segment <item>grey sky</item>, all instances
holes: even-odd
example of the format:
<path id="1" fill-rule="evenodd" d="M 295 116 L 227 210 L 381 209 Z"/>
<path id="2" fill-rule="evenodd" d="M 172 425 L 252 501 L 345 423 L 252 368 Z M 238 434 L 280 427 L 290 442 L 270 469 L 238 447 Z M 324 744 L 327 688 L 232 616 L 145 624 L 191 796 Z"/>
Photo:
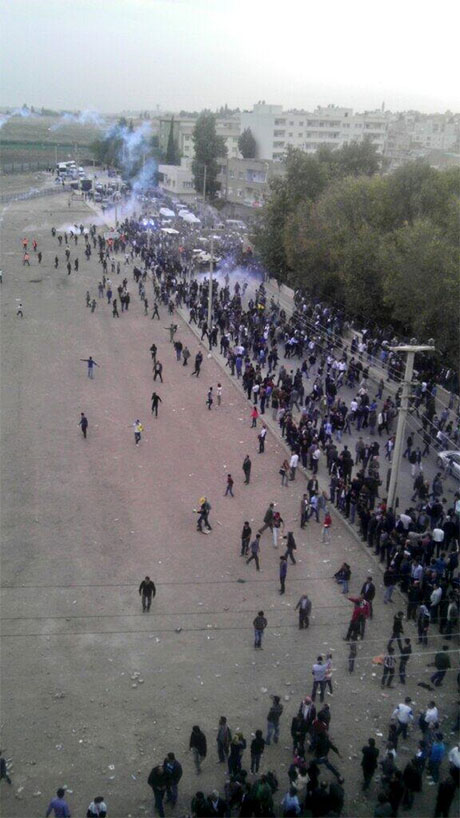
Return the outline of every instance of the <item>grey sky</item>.
<path id="1" fill-rule="evenodd" d="M 414 108 L 425 111 L 460 110 L 458 86 L 458 1 L 448 0 L 428 4 L 425 0 L 327 0 L 129 0 L 0 0 L 2 18 L 0 104 L 13 106 L 24 103 L 62 108 L 95 108 L 103 112 L 142 108 L 197 109 L 225 104 L 247 108 L 260 99 L 290 107 L 312 108 L 329 103 L 348 105 L 358 110 L 378 108 L 383 100 L 392 110 Z"/>

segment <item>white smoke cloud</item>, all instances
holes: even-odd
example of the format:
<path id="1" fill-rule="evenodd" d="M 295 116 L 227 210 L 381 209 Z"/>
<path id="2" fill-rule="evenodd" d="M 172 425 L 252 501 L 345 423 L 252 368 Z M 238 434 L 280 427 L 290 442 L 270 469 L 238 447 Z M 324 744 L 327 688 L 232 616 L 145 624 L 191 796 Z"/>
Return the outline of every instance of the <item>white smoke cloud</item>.
<path id="1" fill-rule="evenodd" d="M 37 115 L 24 105 L 22 108 L 16 108 L 11 112 L 7 114 L 0 115 L 0 129 L 11 119 L 15 117 L 20 117 L 26 119 L 35 118 Z"/>
<path id="2" fill-rule="evenodd" d="M 66 113 L 61 116 L 58 122 L 52 125 L 49 130 L 54 132 L 69 124 L 86 125 L 92 125 L 99 128 L 103 128 L 106 124 L 105 119 L 96 111 L 91 109 L 87 109 L 78 114 Z"/>

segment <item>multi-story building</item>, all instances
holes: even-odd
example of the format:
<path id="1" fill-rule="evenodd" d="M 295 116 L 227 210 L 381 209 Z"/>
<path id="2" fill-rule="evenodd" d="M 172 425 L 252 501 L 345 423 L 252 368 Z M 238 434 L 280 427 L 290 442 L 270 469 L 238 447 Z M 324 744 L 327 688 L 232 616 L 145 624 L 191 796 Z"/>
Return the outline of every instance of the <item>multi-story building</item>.
<path id="1" fill-rule="evenodd" d="M 173 118 L 173 133 L 180 156 L 185 158 L 192 159 L 194 155 L 193 132 L 196 122 L 194 118 Z M 216 120 L 216 131 L 217 135 L 223 137 L 227 150 L 227 157 L 234 158 L 241 156 L 238 149 L 238 141 L 240 134 L 240 121 L 239 117 L 228 117 L 230 118 Z M 172 116 L 159 119 L 159 144 L 161 149 L 166 153 L 171 127 Z"/>
<path id="2" fill-rule="evenodd" d="M 220 184 L 220 197 L 232 204 L 255 208 L 262 206 L 268 193 L 270 180 L 285 173 L 285 167 L 278 162 L 254 159 L 230 159 L 220 161 L 220 171 L 217 178 Z"/>
<path id="3" fill-rule="evenodd" d="M 421 158 L 428 162 L 435 167 L 443 167 L 447 164 L 460 164 L 460 115 L 451 113 L 441 114 L 424 114 L 414 111 L 410 111 L 389 115 L 388 136 L 385 151 L 388 169 L 393 170 L 408 161 Z"/>
<path id="4" fill-rule="evenodd" d="M 182 199 L 187 199 L 196 198 L 196 194 L 191 166 L 191 160 L 182 158 L 180 165 L 172 165 L 160 164 L 158 168 L 158 184 L 160 188 L 165 193 L 171 196 L 176 196 Z"/>
<path id="5" fill-rule="evenodd" d="M 354 114 L 352 108 L 341 108 L 331 105 L 324 108 L 317 108 L 313 113 L 304 111 L 283 111 L 282 106 L 259 103 L 252 110 L 241 113 L 241 130 L 249 127 L 256 141 L 256 154 L 258 159 L 273 160 L 282 160 L 289 146 L 313 153 L 322 145 L 327 145 L 333 148 L 339 148 L 351 142 L 361 142 L 367 138 L 375 145 L 379 153 L 383 152 L 385 144 L 387 123 L 382 111 Z"/>

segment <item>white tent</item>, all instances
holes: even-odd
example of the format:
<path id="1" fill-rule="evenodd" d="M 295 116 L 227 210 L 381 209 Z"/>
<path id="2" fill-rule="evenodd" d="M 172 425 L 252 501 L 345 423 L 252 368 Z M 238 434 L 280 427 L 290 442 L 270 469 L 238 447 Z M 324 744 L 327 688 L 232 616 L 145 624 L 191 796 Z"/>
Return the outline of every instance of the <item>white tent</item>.
<path id="1" fill-rule="evenodd" d="M 165 207 L 161 207 L 163 208 L 160 208 L 160 215 L 161 215 L 167 218 L 171 218 L 175 217 L 175 212 L 170 209 Z"/>
<path id="2" fill-rule="evenodd" d="M 179 235 L 179 231 L 172 228 L 166 227 L 162 227 L 160 231 L 170 235 Z"/>
<path id="3" fill-rule="evenodd" d="M 190 213 L 188 213 L 182 217 L 184 221 L 185 221 L 190 224 L 201 224 L 200 219 L 197 218 L 194 214 Z"/>

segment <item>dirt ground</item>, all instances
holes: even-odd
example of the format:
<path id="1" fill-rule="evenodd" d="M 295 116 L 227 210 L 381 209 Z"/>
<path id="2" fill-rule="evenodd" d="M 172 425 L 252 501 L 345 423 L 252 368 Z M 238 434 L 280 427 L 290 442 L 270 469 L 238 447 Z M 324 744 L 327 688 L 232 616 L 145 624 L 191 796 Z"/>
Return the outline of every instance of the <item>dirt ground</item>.
<path id="1" fill-rule="evenodd" d="M 257 431 L 250 428 L 249 406 L 216 362 L 205 357 L 200 380 L 176 361 L 166 328 L 171 321 L 163 309 L 160 323 L 145 316 L 128 268 L 132 299 L 129 312 L 115 319 L 102 299 L 93 315 L 84 303 L 87 288 L 94 297 L 101 270 L 94 253 L 88 265 L 79 242 L 80 272 L 68 276 L 50 228 L 92 219 L 86 206 L 58 196 L 10 205 L 3 213 L 2 236 L 2 556 L 2 747 L 12 762 L 12 786 L 1 784 L 2 815 L 23 818 L 41 814 L 58 786 L 66 786 L 73 815 L 83 815 L 95 794 L 104 794 L 112 818 L 152 814 L 152 796 L 146 781 L 151 768 L 172 749 L 185 768 L 175 815 L 184 815 L 196 790 L 224 789 L 224 770 L 216 765 L 215 736 L 219 716 L 225 713 L 232 729 L 241 728 L 248 742 L 256 728 L 264 729 L 272 693 L 283 696 L 280 744 L 265 751 L 261 770 L 275 769 L 280 779 L 279 803 L 286 790 L 290 751 L 289 725 L 302 697 L 311 691 L 311 666 L 317 655 L 332 649 L 334 661 L 331 734 L 343 757 L 336 762 L 345 779 L 345 816 L 372 816 L 379 784 L 373 784 L 366 798 L 360 791 L 360 749 L 371 735 L 383 750 L 390 713 L 405 694 L 414 697 L 416 710 L 425 708 L 432 694 L 416 685 L 428 679 L 430 652 L 413 655 L 406 688 L 380 692 L 380 669 L 371 664 L 390 634 L 392 614 L 400 607 L 382 605 L 382 576 L 371 555 L 334 515 L 331 545 L 320 544 L 320 526 L 312 521 L 304 532 L 299 529 L 298 512 L 304 477 L 281 489 L 278 471 L 285 454 L 280 441 L 269 435 L 264 455 L 257 454 Z M 288 568 L 286 596 L 278 596 L 279 552 L 272 547 L 268 533 L 263 534 L 260 575 L 239 556 L 241 523 L 248 518 L 255 529 L 272 499 L 296 537 L 298 564 Z M 359 649 L 357 670 L 349 677 L 344 636 L 351 606 L 330 577 L 345 558 L 354 569 L 350 591 L 356 594 L 370 571 L 378 587 L 374 618 Z M 448 744 L 455 712 L 454 673 L 435 694 Z M 207 735 L 209 753 L 198 780 L 187 746 L 192 725 L 198 723 Z M 164 367 L 164 384 L 154 384 L 162 399 L 158 420 L 149 415 L 152 377 L 149 347 L 154 340 Z M 42 265 L 22 266 L 21 239 L 26 228 L 31 242 L 35 235 L 44 254 Z M 203 493 L 211 500 L 211 534 L 197 533 L 193 511 Z M 142 613 L 137 587 L 147 573 L 154 579 L 158 591 L 150 614 Z M 310 630 L 299 632 L 294 607 L 305 590 L 314 604 Z M 263 608 L 269 621 L 262 652 L 253 649 L 252 619 Z M 426 783 L 412 813 L 432 815 L 434 788 Z M 205 405 L 207 388 L 223 383 L 223 405 L 209 412 Z M 415 727 L 397 759 L 402 768 L 421 737 Z M 199 343 L 179 318 L 179 336 L 195 355 Z M 242 460 L 249 452 L 253 465 L 250 486 L 243 485 Z M 140 447 L 134 445 L 132 424 L 139 417 L 146 427 Z M 99 364 L 94 380 L 88 379 L 82 359 L 92 355 Z M 235 479 L 235 499 L 223 496 L 228 471 Z M 78 424 L 81 410 L 89 419 L 88 439 L 83 439 Z M 24 304 L 24 319 L 16 317 L 18 298 Z M 61 258 L 58 271 L 52 266 L 56 251 Z M 415 641 L 415 629 L 406 623 L 405 630 Z M 443 643 L 437 635 L 428 651 Z"/>

